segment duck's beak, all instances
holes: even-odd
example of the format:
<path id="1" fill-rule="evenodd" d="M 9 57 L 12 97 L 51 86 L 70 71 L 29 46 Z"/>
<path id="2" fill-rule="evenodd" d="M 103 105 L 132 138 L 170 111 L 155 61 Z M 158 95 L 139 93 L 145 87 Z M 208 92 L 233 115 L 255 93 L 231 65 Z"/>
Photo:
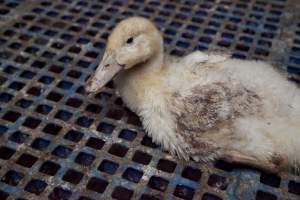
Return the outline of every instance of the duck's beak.
<path id="1" fill-rule="evenodd" d="M 101 62 L 97 68 L 95 73 L 86 81 L 86 86 L 85 88 L 87 92 L 89 92 L 94 93 L 98 91 L 108 83 L 122 68 L 116 61 L 112 53 L 104 53 L 104 55 Z"/>

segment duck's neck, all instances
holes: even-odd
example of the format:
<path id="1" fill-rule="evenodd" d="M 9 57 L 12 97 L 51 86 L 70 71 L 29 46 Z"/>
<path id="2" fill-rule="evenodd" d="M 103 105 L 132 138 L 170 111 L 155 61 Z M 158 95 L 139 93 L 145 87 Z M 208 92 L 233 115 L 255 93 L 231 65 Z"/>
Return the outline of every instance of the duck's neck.
<path id="1" fill-rule="evenodd" d="M 146 98 L 144 92 L 152 88 L 153 90 L 154 85 L 159 85 L 160 80 L 160 76 L 164 67 L 164 59 L 163 48 L 162 46 L 154 57 L 146 62 L 127 70 L 121 72 L 115 77 L 114 82 L 117 90 L 128 107 L 135 112 L 139 112 L 138 111 Z"/>
<path id="2" fill-rule="evenodd" d="M 142 63 L 138 66 L 132 67 L 133 71 L 135 71 L 135 70 L 149 74 L 154 73 L 161 71 L 164 65 L 164 54 L 163 41 L 162 36 L 161 36 L 158 31 L 156 38 L 160 38 L 157 41 L 155 49 L 156 49 L 155 53 L 150 59 L 143 63 Z"/>
<path id="3" fill-rule="evenodd" d="M 137 69 L 135 69 L 145 73 L 156 73 L 162 70 L 162 69 L 164 65 L 164 55 L 163 50 L 160 50 L 153 58 L 146 62 L 142 64 L 140 65 L 142 66 L 137 66 Z"/>

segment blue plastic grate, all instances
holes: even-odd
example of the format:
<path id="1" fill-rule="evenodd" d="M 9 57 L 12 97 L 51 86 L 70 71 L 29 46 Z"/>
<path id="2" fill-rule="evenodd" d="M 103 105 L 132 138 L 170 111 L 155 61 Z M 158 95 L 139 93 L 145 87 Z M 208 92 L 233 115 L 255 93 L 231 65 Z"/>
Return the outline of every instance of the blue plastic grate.
<path id="1" fill-rule="evenodd" d="M 177 1 L 139 0 L 126 1 L 116 0 L 44 0 L 40 1 L 28 0 L 0 0 L 0 184 L 0 199 L 64 199 L 85 200 L 108 199 L 139 199 L 146 200 L 169 199 L 187 199 L 215 200 L 254 199 L 259 200 L 300 199 L 300 177 L 295 175 L 284 173 L 277 175 L 264 173 L 245 166 L 236 166 L 220 161 L 209 168 L 193 162 L 188 163 L 175 159 L 159 148 L 143 131 L 138 117 L 123 106 L 122 100 L 114 94 L 113 83 L 108 83 L 104 90 L 92 97 L 86 95 L 83 84 L 97 66 L 101 58 L 108 35 L 117 22 L 129 16 L 140 15 L 151 19 L 160 29 L 163 34 L 167 52 L 173 55 L 183 55 L 195 50 L 218 50 L 232 52 L 233 57 L 244 59 L 260 59 L 279 64 L 290 73 L 292 79 L 297 81 L 300 70 L 300 9 L 298 0 L 189 0 Z"/>

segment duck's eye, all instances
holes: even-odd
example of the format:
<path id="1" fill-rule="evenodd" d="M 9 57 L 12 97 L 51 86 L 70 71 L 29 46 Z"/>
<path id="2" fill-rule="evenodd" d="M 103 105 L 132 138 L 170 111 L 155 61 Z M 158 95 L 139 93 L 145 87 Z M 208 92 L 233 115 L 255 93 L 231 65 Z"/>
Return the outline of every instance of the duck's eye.
<path id="1" fill-rule="evenodd" d="M 126 42 L 127 44 L 131 44 L 133 41 L 133 37 L 129 37 L 131 38 L 128 38 Z"/>

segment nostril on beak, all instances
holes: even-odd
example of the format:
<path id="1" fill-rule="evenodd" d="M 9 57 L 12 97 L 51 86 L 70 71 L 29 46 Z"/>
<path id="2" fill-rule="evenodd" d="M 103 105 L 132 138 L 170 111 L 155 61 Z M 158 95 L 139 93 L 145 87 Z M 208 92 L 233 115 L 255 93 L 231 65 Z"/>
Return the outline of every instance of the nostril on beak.
<path id="1" fill-rule="evenodd" d="M 107 64 L 103 67 L 107 68 L 111 65 L 109 64 Z"/>

